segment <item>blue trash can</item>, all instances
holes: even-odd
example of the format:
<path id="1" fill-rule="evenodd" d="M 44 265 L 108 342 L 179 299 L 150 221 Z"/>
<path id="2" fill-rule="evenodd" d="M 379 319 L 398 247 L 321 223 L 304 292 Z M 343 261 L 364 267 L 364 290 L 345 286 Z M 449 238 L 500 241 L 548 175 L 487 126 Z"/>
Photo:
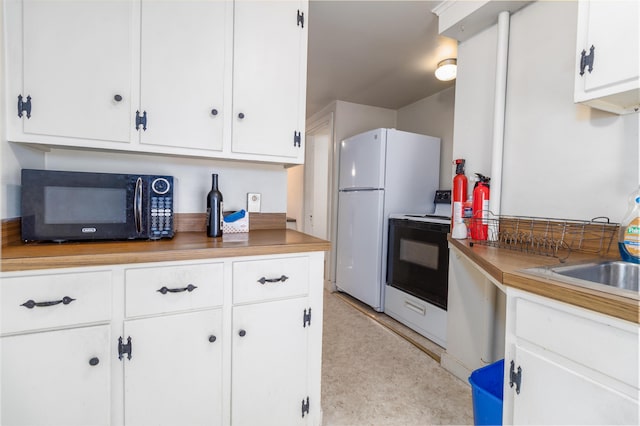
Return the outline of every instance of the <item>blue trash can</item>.
<path id="1" fill-rule="evenodd" d="M 502 424 L 504 359 L 503 359 L 474 371 L 468 379 L 472 389 L 473 411 L 475 425 L 500 425 Z"/>

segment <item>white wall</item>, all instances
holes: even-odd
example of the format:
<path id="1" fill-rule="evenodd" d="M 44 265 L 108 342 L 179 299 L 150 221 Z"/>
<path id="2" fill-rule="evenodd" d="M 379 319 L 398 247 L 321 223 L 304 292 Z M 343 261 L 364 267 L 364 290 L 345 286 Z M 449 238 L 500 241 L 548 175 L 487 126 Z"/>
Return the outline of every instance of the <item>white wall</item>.
<path id="1" fill-rule="evenodd" d="M 565 218 L 586 220 L 599 216 L 606 216 L 618 223 L 627 209 L 627 197 L 638 184 L 639 114 L 618 116 L 573 103 L 573 87 L 576 46 L 577 2 L 543 2 L 528 6 L 511 16 L 507 89 L 502 206 L 502 214 Z M 458 54 L 459 69 L 456 86 L 454 138 L 453 154 L 455 158 L 467 158 L 467 176 L 475 172 L 490 174 L 496 40 L 497 32 L 494 26 L 459 45 Z"/>
<path id="2" fill-rule="evenodd" d="M 440 163 L 440 174 L 439 189 L 451 189 L 454 170 L 452 163 L 454 116 L 455 86 L 454 86 L 402 108 L 397 111 L 397 129 L 441 138 Z"/>
<path id="3" fill-rule="evenodd" d="M 304 165 L 300 165 L 287 168 L 287 217 L 296 220 L 296 229 L 300 231 L 303 229 L 303 207 L 304 185 Z M 304 140 L 308 140 L 307 136 Z"/>
<path id="4" fill-rule="evenodd" d="M 453 158 L 464 158 L 466 162 L 466 175 L 470 178 L 477 172 L 486 175 L 490 175 L 491 167 L 491 143 L 493 132 L 492 125 L 496 64 L 496 46 L 497 34 L 496 27 L 494 26 L 459 44 L 458 49 L 458 71 L 456 79 Z"/>
<path id="5" fill-rule="evenodd" d="M 211 173 L 219 174 L 219 189 L 223 196 L 225 210 L 235 210 L 246 208 L 247 192 L 261 193 L 261 212 L 284 213 L 287 207 L 287 196 L 286 192 L 287 174 L 282 165 L 264 164 L 165 156 L 54 149 L 46 155 L 46 168 L 53 170 L 91 171 L 117 173 L 165 174 L 175 176 L 175 209 L 177 213 L 202 213 L 206 211 L 206 196 L 211 187 Z"/>

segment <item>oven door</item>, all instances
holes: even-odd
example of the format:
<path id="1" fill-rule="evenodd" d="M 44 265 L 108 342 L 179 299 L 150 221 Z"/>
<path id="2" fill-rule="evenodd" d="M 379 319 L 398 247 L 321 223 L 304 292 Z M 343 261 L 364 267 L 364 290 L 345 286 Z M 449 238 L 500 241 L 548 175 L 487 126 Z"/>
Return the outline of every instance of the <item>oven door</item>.
<path id="1" fill-rule="evenodd" d="M 387 284 L 439 307 L 445 310 L 447 309 L 448 275 L 448 267 L 449 253 L 447 243 L 448 224 L 443 224 L 413 221 L 404 219 L 390 219 L 389 226 L 389 238 L 387 280 Z"/>

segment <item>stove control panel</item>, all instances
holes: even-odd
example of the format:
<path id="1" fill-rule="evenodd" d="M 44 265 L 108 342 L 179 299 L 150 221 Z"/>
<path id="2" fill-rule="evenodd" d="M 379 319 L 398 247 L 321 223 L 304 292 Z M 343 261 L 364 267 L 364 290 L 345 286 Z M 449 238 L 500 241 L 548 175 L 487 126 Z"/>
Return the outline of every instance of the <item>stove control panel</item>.
<path id="1" fill-rule="evenodd" d="M 434 202 L 437 204 L 449 204 L 453 201 L 451 199 L 452 197 L 452 191 L 450 190 L 436 190 Z"/>

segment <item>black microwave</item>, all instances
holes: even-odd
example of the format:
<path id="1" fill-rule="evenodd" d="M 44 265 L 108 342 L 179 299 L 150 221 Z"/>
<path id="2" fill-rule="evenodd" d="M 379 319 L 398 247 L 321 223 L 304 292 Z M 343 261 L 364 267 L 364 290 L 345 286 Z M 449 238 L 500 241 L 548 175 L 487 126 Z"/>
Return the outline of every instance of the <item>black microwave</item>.
<path id="1" fill-rule="evenodd" d="M 57 241 L 149 239 L 172 238 L 174 234 L 173 177 L 169 176 L 96 173 L 23 169 L 21 187 L 21 236 L 24 241 Z"/>

